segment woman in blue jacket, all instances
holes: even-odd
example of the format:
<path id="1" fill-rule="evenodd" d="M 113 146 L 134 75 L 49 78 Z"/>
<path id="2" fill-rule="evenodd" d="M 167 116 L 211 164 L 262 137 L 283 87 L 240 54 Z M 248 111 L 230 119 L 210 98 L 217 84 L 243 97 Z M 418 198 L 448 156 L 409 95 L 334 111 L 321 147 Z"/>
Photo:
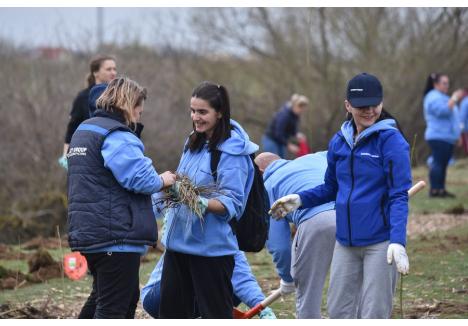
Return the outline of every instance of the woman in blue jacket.
<path id="1" fill-rule="evenodd" d="M 457 104 L 462 94 L 463 90 L 458 90 L 453 93 L 451 97 L 448 96 L 449 84 L 449 77 L 444 74 L 431 73 L 427 80 L 424 96 L 423 104 L 424 108 L 424 115 L 426 122 L 425 138 L 431 149 L 433 161 L 430 166 L 429 177 L 431 187 L 429 193 L 430 197 L 455 197 L 455 195 L 445 190 L 446 172 L 448 164 L 453 154 L 455 144 L 459 138 L 461 131 L 460 124 L 458 119 Z"/>
<path id="2" fill-rule="evenodd" d="M 351 119 L 343 124 L 340 131 L 330 141 L 327 156 L 328 166 L 323 184 L 311 189 L 282 197 L 274 203 L 271 210 L 274 217 L 280 218 L 297 209 L 309 208 L 331 201 L 336 203 L 336 242 L 331 269 L 330 285 L 328 295 L 328 310 L 331 318 L 390 318 L 392 310 L 392 300 L 397 278 L 396 269 L 401 273 L 406 274 L 409 268 L 405 247 L 408 210 L 408 196 L 407 192 L 411 185 L 411 176 L 409 146 L 399 129 L 395 120 L 383 109 L 383 91 L 379 80 L 370 74 L 362 73 L 350 80 L 347 87 L 347 99 L 344 103 Z M 390 265 L 394 259 L 396 266 Z"/>
<path id="3" fill-rule="evenodd" d="M 168 172 L 158 175 L 150 159 L 144 155 L 144 145 L 129 126 L 134 125 L 140 120 L 147 91 L 129 78 L 117 78 L 112 80 L 97 101 L 98 109 L 92 118 L 81 123 L 72 137 L 68 154 L 68 220 L 69 224 L 68 239 L 72 251 L 79 251 L 84 255 L 93 278 L 92 291 L 80 313 L 79 318 L 133 318 L 139 296 L 139 275 L 140 255 L 145 252 L 145 245 L 156 245 L 157 229 L 152 209 L 151 194 L 171 185 L 175 182 L 175 174 Z"/>
<path id="4" fill-rule="evenodd" d="M 232 285 L 231 281 L 234 265 L 234 256 L 238 250 L 237 240 L 228 222 L 234 218 L 238 219 L 242 216 L 253 181 L 254 169 L 252 161 L 249 155 L 258 150 L 258 146 L 249 140 L 248 136 L 239 124 L 230 118 L 230 104 L 226 87 L 208 82 L 203 82 L 194 89 L 190 102 L 190 111 L 193 124 L 193 130 L 186 143 L 177 171 L 188 176 L 197 186 L 209 185 L 215 182 L 210 169 L 211 152 L 217 148 L 221 153 L 217 171 L 217 181 L 219 194 L 211 198 L 198 198 L 198 205 L 204 216 L 202 221 L 185 205 L 168 209 L 166 231 L 163 236 L 163 241 L 166 251 L 161 282 L 160 318 L 192 318 L 195 297 L 201 318 L 232 318 Z"/>

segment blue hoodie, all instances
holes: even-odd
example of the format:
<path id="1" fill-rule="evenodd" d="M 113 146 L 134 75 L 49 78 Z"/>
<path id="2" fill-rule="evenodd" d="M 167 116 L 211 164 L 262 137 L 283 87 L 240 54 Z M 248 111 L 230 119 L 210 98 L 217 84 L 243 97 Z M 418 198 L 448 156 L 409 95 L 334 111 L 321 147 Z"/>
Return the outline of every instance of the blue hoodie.
<path id="1" fill-rule="evenodd" d="M 231 281 L 233 288 L 233 293 L 245 304 L 246 304 L 250 309 L 265 299 L 264 295 L 252 272 L 245 254 L 241 251 L 237 251 L 234 257 L 235 264 Z M 151 310 L 158 311 L 160 302 L 160 287 L 164 258 L 164 254 L 163 254 L 154 268 L 146 285 L 142 288 L 140 297 L 144 308 L 145 304 L 144 300 L 150 290 L 156 291 L 156 300 L 147 303 L 151 304 Z"/>
<path id="2" fill-rule="evenodd" d="M 458 116 L 458 108 L 455 106 L 452 110 L 448 106 L 449 96 L 435 89 L 433 89 L 426 94 L 423 101 L 424 111 L 424 116 L 426 121 L 425 140 L 439 140 L 454 144 L 458 139 L 460 135 L 460 128 Z"/>
<path id="3" fill-rule="evenodd" d="M 90 90 L 88 98 L 89 113 L 90 117 L 92 117 L 97 109 L 96 102 L 99 97 L 100 97 L 107 87 L 109 83 L 100 83 L 102 84 L 97 84 L 93 86 Z"/>
<path id="4" fill-rule="evenodd" d="M 167 210 L 167 231 L 164 235 L 162 241 L 165 247 L 169 250 L 188 254 L 211 257 L 234 255 L 238 250 L 237 240 L 228 222 L 232 218 L 240 218 L 244 210 L 253 181 L 254 171 L 253 163 L 249 156 L 258 150 L 258 146 L 249 140 L 248 135 L 237 122 L 231 119 L 231 137 L 218 145 L 218 150 L 222 152 L 217 170 L 217 181 L 219 190 L 221 194 L 214 197 L 224 205 L 226 212 L 223 216 L 208 212 L 204 215 L 204 223 L 185 205 Z M 192 152 L 188 149 L 183 152 L 177 172 L 188 176 L 196 186 L 215 184 L 215 182 L 211 173 L 211 154 L 206 143 L 200 151 Z"/>
<path id="5" fill-rule="evenodd" d="M 317 153 L 305 155 L 294 160 L 286 160 L 282 159 L 272 162 L 265 170 L 263 176 L 265 187 L 271 204 L 278 199 L 286 195 L 308 189 L 314 187 L 323 183 L 327 165 L 326 152 L 317 152 Z M 325 211 L 334 209 L 335 203 L 331 202 L 312 208 L 297 210 L 289 214 L 283 219 L 277 221 L 271 218 L 267 247 L 273 258 L 279 276 L 286 282 L 292 282 L 293 279 L 290 273 L 291 263 L 291 235 L 289 223 L 293 223 L 297 226 L 318 214 Z"/>
<path id="6" fill-rule="evenodd" d="M 466 96 L 461 102 L 459 107 L 460 109 L 459 116 L 461 128 L 463 132 L 468 132 L 468 96 Z"/>
<path id="7" fill-rule="evenodd" d="M 330 142 L 327 156 L 328 166 L 325 176 L 325 183 L 312 189 L 299 192 L 303 208 L 312 207 L 332 200 L 336 200 L 337 229 L 336 236 L 339 243 L 345 246 L 367 246 L 388 240 L 392 243 L 406 244 L 406 228 L 408 213 L 408 191 L 411 186 L 411 173 L 409 145 L 398 130 L 394 119 L 384 119 L 363 130 L 354 142 L 354 129 L 352 121 L 348 121 L 343 124 L 340 131 L 334 136 Z"/>

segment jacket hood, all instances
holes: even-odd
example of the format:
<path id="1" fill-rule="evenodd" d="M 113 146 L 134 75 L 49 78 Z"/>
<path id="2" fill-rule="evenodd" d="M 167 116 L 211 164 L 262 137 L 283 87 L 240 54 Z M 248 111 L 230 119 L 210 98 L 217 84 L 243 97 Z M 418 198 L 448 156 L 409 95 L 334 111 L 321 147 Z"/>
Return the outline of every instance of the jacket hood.
<path id="1" fill-rule="evenodd" d="M 250 140 L 248 135 L 242 127 L 236 121 L 231 119 L 230 121 L 232 128 L 231 133 L 231 137 L 224 141 L 222 144 L 218 145 L 218 150 L 233 155 L 249 155 L 254 153 L 259 150 L 259 146 L 251 141 Z"/>
<path id="2" fill-rule="evenodd" d="M 353 148 L 355 144 L 359 142 L 359 140 L 372 134 L 379 131 L 386 130 L 395 129 L 393 130 L 398 130 L 396 126 L 396 121 L 393 119 L 385 119 L 377 122 L 360 133 L 358 137 L 354 141 L 354 133 L 353 120 L 346 121 L 342 124 L 341 128 L 341 132 L 349 146 Z"/>
<path id="3" fill-rule="evenodd" d="M 97 84 L 93 86 L 90 90 L 88 98 L 88 105 L 91 113 L 95 112 L 98 108 L 96 105 L 97 100 L 102 94 L 104 92 L 108 85 L 107 83 L 100 83 L 102 84 Z"/>

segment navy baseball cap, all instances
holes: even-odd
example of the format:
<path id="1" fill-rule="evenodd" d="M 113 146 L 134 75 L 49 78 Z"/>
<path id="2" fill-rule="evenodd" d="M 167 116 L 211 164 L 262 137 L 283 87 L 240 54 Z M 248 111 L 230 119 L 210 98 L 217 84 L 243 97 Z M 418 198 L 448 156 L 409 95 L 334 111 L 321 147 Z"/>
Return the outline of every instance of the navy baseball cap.
<path id="1" fill-rule="evenodd" d="M 379 105 L 383 99 L 383 89 L 381 84 L 379 80 L 375 76 L 366 73 L 362 73 L 352 78 L 348 83 L 347 88 L 347 99 L 353 107 L 358 108 L 362 107 L 375 106 Z"/>

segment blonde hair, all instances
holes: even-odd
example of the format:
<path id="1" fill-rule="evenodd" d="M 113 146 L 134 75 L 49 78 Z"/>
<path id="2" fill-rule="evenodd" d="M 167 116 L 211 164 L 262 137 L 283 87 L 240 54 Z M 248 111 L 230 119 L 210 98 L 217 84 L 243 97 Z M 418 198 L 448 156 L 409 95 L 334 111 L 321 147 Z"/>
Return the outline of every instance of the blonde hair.
<path id="1" fill-rule="evenodd" d="M 142 104 L 147 97 L 147 90 L 141 86 L 136 82 L 126 77 L 119 77 L 112 80 L 96 102 L 96 106 L 101 108 L 106 111 L 113 112 L 120 111 L 123 115 L 128 126 L 131 122 L 135 123 L 132 112 L 134 108 Z"/>
<path id="2" fill-rule="evenodd" d="M 294 106 L 297 104 L 298 105 L 307 105 L 309 104 L 309 100 L 306 96 L 298 94 L 293 94 L 291 97 L 291 105 Z"/>

